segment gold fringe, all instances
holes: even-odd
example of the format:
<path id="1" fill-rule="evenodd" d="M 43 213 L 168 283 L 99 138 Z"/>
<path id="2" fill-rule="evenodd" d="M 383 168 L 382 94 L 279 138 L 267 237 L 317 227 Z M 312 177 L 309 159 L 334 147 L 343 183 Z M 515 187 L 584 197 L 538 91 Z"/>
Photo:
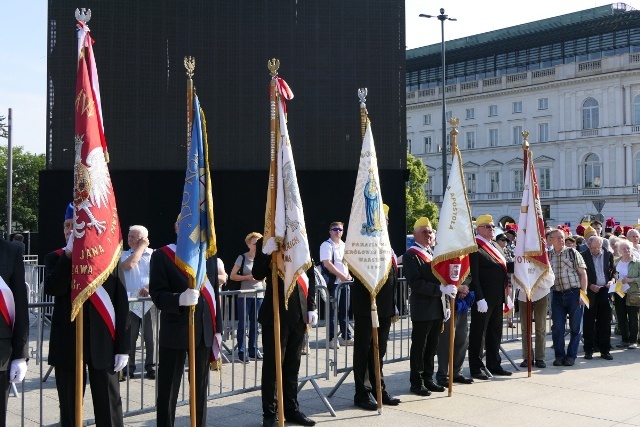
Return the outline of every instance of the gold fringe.
<path id="1" fill-rule="evenodd" d="M 210 367 L 210 371 L 221 371 L 222 364 L 220 359 L 216 359 L 218 360 L 211 361 L 210 364 L 209 369 Z"/>
<path id="2" fill-rule="evenodd" d="M 375 298 L 382 287 L 386 282 L 388 278 L 392 263 L 390 258 L 387 267 L 385 273 L 383 277 L 375 286 L 373 290 L 367 286 L 367 288 L 372 296 Z M 363 286 L 366 282 L 360 272 L 358 272 L 355 268 L 352 270 L 350 270 L 350 273 L 363 283 Z"/>
<path id="3" fill-rule="evenodd" d="M 214 214 L 212 192 L 212 184 L 210 172 L 208 141 L 208 137 L 206 127 L 206 120 L 204 112 L 200 107 L 202 133 L 203 137 L 203 146 L 206 182 L 205 191 L 205 200 L 209 226 L 210 226 L 207 249 L 205 255 L 207 259 L 213 256 L 217 253 L 217 243 L 214 220 Z"/>
<path id="4" fill-rule="evenodd" d="M 285 309 L 288 310 L 288 301 L 290 297 L 293 292 L 294 286 L 298 286 L 297 281 L 300 275 L 300 271 L 306 272 L 312 265 L 311 261 L 307 260 L 305 264 L 299 268 L 294 276 L 292 283 L 290 284 L 286 294 L 285 297 L 284 304 L 285 302 Z M 306 316 L 306 313 L 302 314 Z"/>

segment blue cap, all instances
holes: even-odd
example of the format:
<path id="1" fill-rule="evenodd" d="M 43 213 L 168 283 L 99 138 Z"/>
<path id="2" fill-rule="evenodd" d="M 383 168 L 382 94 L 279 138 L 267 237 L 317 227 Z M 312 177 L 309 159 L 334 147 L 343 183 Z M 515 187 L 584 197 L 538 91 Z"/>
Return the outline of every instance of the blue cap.
<path id="1" fill-rule="evenodd" d="M 69 203 L 67 207 L 66 206 L 65 217 L 65 221 L 73 218 L 74 210 L 74 208 L 73 203 Z"/>

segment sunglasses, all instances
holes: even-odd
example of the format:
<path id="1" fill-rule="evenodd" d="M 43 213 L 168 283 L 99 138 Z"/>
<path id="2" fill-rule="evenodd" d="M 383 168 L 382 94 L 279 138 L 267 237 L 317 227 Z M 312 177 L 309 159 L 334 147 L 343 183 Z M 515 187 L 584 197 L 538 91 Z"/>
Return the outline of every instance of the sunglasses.
<path id="1" fill-rule="evenodd" d="M 483 226 L 479 226 L 481 227 L 489 229 L 495 229 L 495 225 L 481 225 Z"/>
<path id="2" fill-rule="evenodd" d="M 335 227 L 335 228 L 330 229 L 335 232 L 339 232 L 343 231 L 343 228 L 339 228 Z"/>

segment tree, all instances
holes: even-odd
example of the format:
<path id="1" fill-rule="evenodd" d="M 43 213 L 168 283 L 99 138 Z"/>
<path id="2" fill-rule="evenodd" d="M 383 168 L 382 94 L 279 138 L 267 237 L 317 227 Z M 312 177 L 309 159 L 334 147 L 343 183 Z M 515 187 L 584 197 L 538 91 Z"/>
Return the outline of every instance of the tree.
<path id="1" fill-rule="evenodd" d="M 12 161 L 13 165 L 12 190 L 12 221 L 18 224 L 17 231 L 37 231 L 38 221 L 38 210 L 39 172 L 45 168 L 45 154 L 34 154 L 24 151 L 23 147 L 13 147 Z M 6 231 L 7 179 L 8 150 L 7 146 L 0 146 L 0 163 L 5 167 L 0 168 L 0 206 L 5 207 L 0 212 L 0 229 Z"/>
<path id="2" fill-rule="evenodd" d="M 437 229 L 438 221 L 438 209 L 435 203 L 428 201 L 423 186 L 427 183 L 428 177 L 427 169 L 421 160 L 407 152 L 407 166 L 409 170 L 409 180 L 406 185 L 406 219 L 407 233 L 413 233 L 413 225 L 417 219 L 423 216 L 427 217 L 431 221 L 433 229 Z"/>
<path id="3" fill-rule="evenodd" d="M 5 123 L 5 116 L 1 116 L 0 114 L 0 138 L 8 138 L 8 131 L 7 127 Z"/>

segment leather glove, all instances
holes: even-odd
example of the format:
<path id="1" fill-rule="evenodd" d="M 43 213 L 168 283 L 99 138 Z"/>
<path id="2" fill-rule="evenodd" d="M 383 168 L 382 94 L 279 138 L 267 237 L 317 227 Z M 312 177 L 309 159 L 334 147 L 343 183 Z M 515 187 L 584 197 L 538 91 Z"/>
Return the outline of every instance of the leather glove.
<path id="1" fill-rule="evenodd" d="M 626 283 L 622 285 L 621 290 L 626 293 L 630 288 L 630 285 Z"/>
<path id="2" fill-rule="evenodd" d="M 488 305 L 485 299 L 480 299 L 482 300 L 477 301 L 477 308 L 478 312 L 482 313 L 486 313 L 488 310 Z"/>
<path id="3" fill-rule="evenodd" d="M 24 380 L 27 370 L 27 364 L 26 359 L 13 359 L 10 364 L 9 377 L 9 381 L 13 383 L 21 382 Z"/>
<path id="4" fill-rule="evenodd" d="M 179 295 L 179 305 L 182 306 L 192 306 L 197 304 L 199 295 L 199 291 L 198 291 L 194 289 L 188 289 Z"/>
<path id="5" fill-rule="evenodd" d="M 450 319 L 451 315 L 451 311 L 450 309 L 446 309 L 444 315 L 444 322 L 448 321 Z"/>
<path id="6" fill-rule="evenodd" d="M 308 324 L 312 326 L 313 326 L 317 325 L 318 317 L 318 311 L 316 310 L 312 311 L 309 311 L 307 312 Z"/>
<path id="7" fill-rule="evenodd" d="M 278 245 L 274 237 L 270 237 L 265 243 L 263 246 L 262 251 L 265 255 L 270 255 L 275 251 L 278 249 Z"/>
<path id="8" fill-rule="evenodd" d="M 457 293 L 457 289 L 454 285 L 450 284 L 446 285 L 440 285 L 440 289 L 441 293 L 450 297 L 451 298 L 455 298 L 455 297 Z"/>
<path id="9" fill-rule="evenodd" d="M 117 372 L 121 371 L 127 366 L 129 358 L 129 355 L 125 354 L 116 354 L 114 360 L 114 371 Z"/>

